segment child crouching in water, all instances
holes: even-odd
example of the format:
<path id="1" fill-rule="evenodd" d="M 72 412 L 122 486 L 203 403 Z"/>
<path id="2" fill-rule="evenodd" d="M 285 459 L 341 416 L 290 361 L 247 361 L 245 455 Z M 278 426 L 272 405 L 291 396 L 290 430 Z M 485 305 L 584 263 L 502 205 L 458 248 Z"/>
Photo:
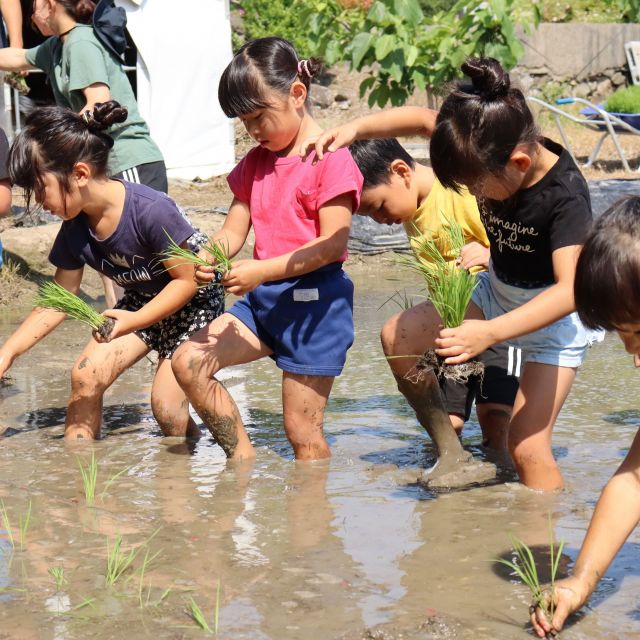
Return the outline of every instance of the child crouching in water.
<path id="1" fill-rule="evenodd" d="M 430 167 L 416 163 L 395 138 L 358 140 L 348 146 L 365 180 L 358 213 L 369 217 L 382 224 L 403 224 L 415 253 L 427 268 L 433 264 L 429 256 L 420 253 L 416 238 L 424 236 L 432 239 L 445 259 L 458 262 L 459 266 L 472 272 L 486 271 L 490 256 L 489 242 L 481 221 L 476 199 L 465 189 L 458 191 L 443 188 Z M 481 382 L 475 376 L 466 383 L 446 379 L 439 381 L 443 399 L 453 427 L 459 436 L 476 400 L 477 412 L 485 446 L 502 452 L 506 451 L 506 436 L 512 408 L 518 385 L 520 349 L 500 343 L 486 350 L 480 358 L 485 367 Z M 424 425 L 439 452 L 438 465 L 425 476 L 431 481 L 438 475 L 443 482 L 444 476 L 470 457 L 448 425 L 434 424 L 430 419 Z M 453 254 L 441 236 L 451 220 L 460 225 L 466 243 L 458 256 Z M 432 382 L 424 376 L 422 383 L 426 385 Z M 404 385 L 404 380 L 398 380 L 398 385 Z M 418 350 L 423 346 L 419 344 L 414 348 Z M 420 395 L 425 396 L 426 392 L 421 390 Z"/>
<path id="2" fill-rule="evenodd" d="M 635 367 L 640 367 L 640 197 L 632 196 L 616 203 L 598 219 L 585 243 L 576 268 L 575 289 L 576 307 L 583 323 L 592 329 L 601 328 L 617 332 L 627 352 L 633 355 Z M 553 620 L 549 621 L 542 610 L 532 605 L 531 621 L 538 636 L 543 637 L 561 630 L 567 617 L 584 606 L 625 541 L 640 521 L 640 429 L 636 434 L 625 458 L 605 487 L 598 501 L 571 576 L 555 583 L 554 608 Z"/>
<path id="3" fill-rule="evenodd" d="M 297 459 L 317 459 L 331 456 L 323 434 L 324 409 L 335 377 L 340 374 L 353 339 L 353 284 L 342 269 L 353 211 L 358 207 L 362 178 L 347 149 L 333 155 L 328 162 L 315 165 L 301 161 L 297 150 L 304 139 L 322 132 L 306 108 L 310 79 L 318 69 L 315 60 L 301 60 L 289 41 L 271 37 L 254 40 L 241 48 L 224 72 L 219 83 L 219 99 L 226 116 L 239 117 L 257 144 L 230 174 L 228 179 L 234 198 L 222 230 L 215 236 L 233 257 L 243 245 L 252 226 L 255 234 L 254 260 L 237 260 L 222 281 L 227 292 L 245 296 L 224 314 L 196 334 L 177 350 L 173 363 L 174 374 L 193 405 L 229 458 L 248 458 L 256 456 L 232 397 L 214 375 L 223 368 L 271 356 L 282 371 L 283 426 Z M 202 268 L 195 274 L 201 281 L 211 281 L 213 274 Z"/>
<path id="4" fill-rule="evenodd" d="M 197 252 L 207 239 L 189 223 L 171 198 L 146 186 L 107 178 L 107 159 L 114 140 L 104 132 L 110 125 L 126 120 L 127 110 L 112 100 L 80 115 L 60 107 L 45 107 L 33 110 L 11 148 L 9 170 L 12 182 L 24 189 L 28 207 L 32 194 L 37 201 L 63 221 L 48 258 L 56 268 L 54 280 L 73 294 L 80 290 L 85 264 L 124 287 L 125 294 L 115 307 L 103 313 L 116 322 L 106 339 L 95 333 L 74 365 L 71 374 L 71 394 L 65 424 L 65 438 L 97 438 L 100 434 L 104 392 L 123 372 L 154 349 L 158 351 L 159 357 L 151 394 L 151 410 L 165 435 L 198 437 L 199 430 L 189 415 L 188 403 L 171 370 L 171 358 L 176 347 L 192 333 L 222 313 L 225 302 L 220 287 L 197 288 L 191 268 L 174 259 L 163 260 L 161 255 L 168 247 L 167 233 L 180 245 Z M 67 317 L 63 312 L 36 307 L 0 348 L 0 376 L 4 375 L 15 360 L 55 329 Z"/>

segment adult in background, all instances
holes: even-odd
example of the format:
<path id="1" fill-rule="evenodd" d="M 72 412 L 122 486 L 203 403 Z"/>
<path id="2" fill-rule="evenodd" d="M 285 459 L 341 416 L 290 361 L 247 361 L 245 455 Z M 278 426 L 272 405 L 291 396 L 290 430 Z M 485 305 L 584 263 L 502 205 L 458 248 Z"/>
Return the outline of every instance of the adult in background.
<path id="1" fill-rule="evenodd" d="M 92 0 L 35 0 L 33 19 L 39 30 L 49 38 L 40 45 L 30 49 L 12 47 L 0 50 L 0 70 L 17 71 L 39 68 L 45 72 L 51 85 L 57 104 L 81 113 L 92 110 L 94 105 L 114 99 L 128 110 L 126 122 L 114 124 L 108 132 L 115 142 L 109 157 L 108 174 L 132 182 L 144 184 L 159 191 L 168 192 L 166 169 L 161 151 L 151 138 L 148 126 L 140 115 L 132 88 L 122 66 L 120 57 L 125 47 L 124 26 L 125 20 L 123 11 L 115 8 L 111 0 L 101 0 L 95 4 Z M 111 307 L 115 303 L 116 293 L 105 283 L 107 306 Z"/>

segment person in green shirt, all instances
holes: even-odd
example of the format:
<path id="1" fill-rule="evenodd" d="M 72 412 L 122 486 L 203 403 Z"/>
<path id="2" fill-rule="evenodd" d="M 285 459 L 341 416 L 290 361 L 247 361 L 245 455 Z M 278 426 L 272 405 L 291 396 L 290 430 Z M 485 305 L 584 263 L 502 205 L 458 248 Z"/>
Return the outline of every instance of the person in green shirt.
<path id="1" fill-rule="evenodd" d="M 28 49 L 13 47 L 0 49 L 0 71 L 21 71 L 39 68 L 46 73 L 57 104 L 71 109 L 79 113 L 90 112 L 97 103 L 105 103 L 113 99 L 128 109 L 128 117 L 125 122 L 113 125 L 107 132 L 115 142 L 109 156 L 108 171 L 110 176 L 145 185 L 162 192 L 168 192 L 166 168 L 161 151 L 152 139 L 147 124 L 140 115 L 132 88 L 122 66 L 117 47 L 106 32 L 97 33 L 92 25 L 95 16 L 104 16 L 105 10 L 110 11 L 109 0 L 99 0 L 96 4 L 91 0 L 34 0 L 33 22 L 48 39 L 38 46 Z M 112 307 L 123 292 L 103 276 L 107 307 Z M 124 44 L 124 21 L 121 26 L 120 41 Z"/>
<path id="2" fill-rule="evenodd" d="M 11 47 L 0 50 L 0 69 L 8 71 L 20 71 L 39 68 L 47 74 L 57 104 L 74 110 L 79 113 L 91 110 L 96 103 L 102 103 L 114 99 L 127 108 L 129 115 L 126 122 L 112 126 L 108 133 L 114 140 L 108 167 L 110 175 L 146 185 L 163 192 L 168 191 L 166 169 L 161 151 L 151 138 L 148 126 L 139 113 L 134 94 L 116 50 L 97 35 L 91 23 L 97 6 L 109 3 L 88 0 L 35 0 L 33 20 L 43 34 L 51 36 L 39 46 L 29 49 Z"/>

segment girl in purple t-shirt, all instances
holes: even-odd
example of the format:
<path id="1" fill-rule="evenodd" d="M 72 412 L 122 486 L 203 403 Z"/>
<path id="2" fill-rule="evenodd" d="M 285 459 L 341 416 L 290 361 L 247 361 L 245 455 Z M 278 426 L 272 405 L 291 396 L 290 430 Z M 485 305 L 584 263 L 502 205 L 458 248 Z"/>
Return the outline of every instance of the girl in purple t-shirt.
<path id="1" fill-rule="evenodd" d="M 353 339 L 353 285 L 342 269 L 353 211 L 358 208 L 362 177 L 347 149 L 335 154 L 325 165 L 302 161 L 296 152 L 303 140 L 321 131 L 306 107 L 310 80 L 318 66 L 315 60 L 300 60 L 290 42 L 273 37 L 254 40 L 241 48 L 224 72 L 219 83 L 219 99 L 226 116 L 239 118 L 257 144 L 230 174 L 228 181 L 235 197 L 222 230 L 216 236 L 235 256 L 243 245 L 252 226 L 256 237 L 253 260 L 238 260 L 222 281 L 228 292 L 245 297 L 178 349 L 172 365 L 177 379 L 201 418 L 230 458 L 252 458 L 255 454 L 233 399 L 215 376 L 220 369 L 270 356 L 283 372 L 283 407 L 284 427 L 297 459 L 320 459 L 331 455 L 322 431 L 324 410 L 335 376 L 340 374 Z M 201 281 L 210 281 L 213 275 L 205 269 L 195 272 Z"/>
<path id="2" fill-rule="evenodd" d="M 97 438 L 100 433 L 103 394 L 119 375 L 153 349 L 158 350 L 159 358 L 151 394 L 152 411 L 165 435 L 198 437 L 199 430 L 189 415 L 186 399 L 172 372 L 170 360 L 177 346 L 220 314 L 225 307 L 221 287 L 211 286 L 199 289 L 194 281 L 192 267 L 159 257 L 167 248 L 169 235 L 182 246 L 197 252 L 207 238 L 195 230 L 170 198 L 145 186 L 107 178 L 107 158 L 114 141 L 103 131 L 112 123 L 125 121 L 128 112 L 113 100 L 80 115 L 60 107 L 47 107 L 33 111 L 10 151 L 9 171 L 12 182 L 24 189 L 28 206 L 32 195 L 48 210 L 64 220 L 48 258 L 56 268 L 54 280 L 74 294 L 80 289 L 84 267 L 88 265 L 117 282 L 126 292 L 115 308 L 103 313 L 116 321 L 106 339 L 95 333 L 74 365 L 71 375 L 71 394 L 65 424 L 65 438 Z M 66 318 L 65 314 L 51 309 L 35 308 L 0 348 L 0 378 L 10 367 L 14 360 L 54 330 Z"/>

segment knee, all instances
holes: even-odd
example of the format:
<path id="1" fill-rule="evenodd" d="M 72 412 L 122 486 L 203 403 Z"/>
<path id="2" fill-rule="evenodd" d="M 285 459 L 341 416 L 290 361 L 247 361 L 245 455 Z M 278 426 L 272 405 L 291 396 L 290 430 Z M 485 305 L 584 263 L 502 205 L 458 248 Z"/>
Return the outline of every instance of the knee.
<path id="1" fill-rule="evenodd" d="M 203 365 L 204 358 L 201 350 L 188 341 L 178 347 L 173 355 L 171 359 L 171 364 L 172 370 L 176 379 L 181 386 L 189 386 L 194 379 L 198 377 Z"/>
<path id="2" fill-rule="evenodd" d="M 71 372 L 71 383 L 72 391 L 84 395 L 93 395 L 97 393 L 103 393 L 109 385 L 101 379 L 98 370 L 88 357 L 83 355 L 75 362 Z"/>
<path id="3" fill-rule="evenodd" d="M 186 398 L 178 404 L 173 405 L 165 399 L 157 395 L 152 393 L 151 400 L 151 407 L 154 418 L 160 427 L 165 436 L 184 436 L 189 421 L 188 402 Z"/>
<path id="4" fill-rule="evenodd" d="M 396 314 L 388 320 L 383 326 L 380 333 L 380 338 L 384 353 L 387 355 L 396 355 L 397 343 L 397 339 L 399 320 L 401 314 Z"/>
<path id="5" fill-rule="evenodd" d="M 522 437 L 515 433 L 511 430 L 507 437 L 507 444 L 509 453 L 516 467 L 521 468 L 534 466 L 542 464 L 554 463 L 550 444 L 544 443 L 539 438 L 526 437 Z"/>

